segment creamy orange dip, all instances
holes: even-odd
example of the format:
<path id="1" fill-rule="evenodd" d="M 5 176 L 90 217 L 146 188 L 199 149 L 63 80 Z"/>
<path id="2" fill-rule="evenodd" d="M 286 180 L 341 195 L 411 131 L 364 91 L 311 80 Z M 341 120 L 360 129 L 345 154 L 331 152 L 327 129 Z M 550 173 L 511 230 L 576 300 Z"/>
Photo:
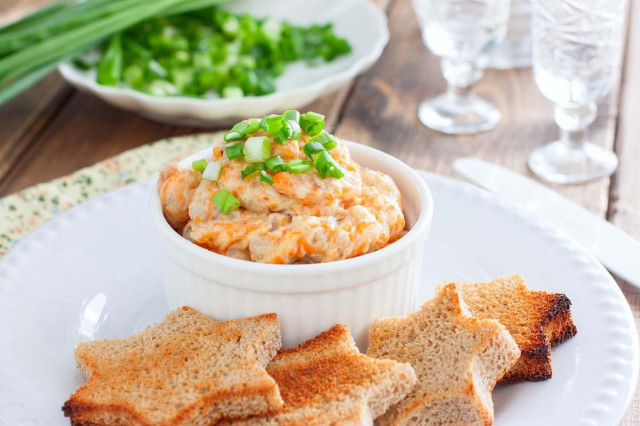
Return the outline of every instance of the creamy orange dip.
<path id="1" fill-rule="evenodd" d="M 161 172 L 158 189 L 166 219 L 183 237 L 214 252 L 232 257 L 256 262 L 282 264 L 326 262 L 350 258 L 378 250 L 399 238 L 405 226 L 400 191 L 388 175 L 362 167 L 352 160 L 346 144 L 333 137 L 338 143 L 329 153 L 344 171 L 344 178 L 323 177 L 314 169 L 304 173 L 294 174 L 286 172 L 270 173 L 273 181 L 271 185 L 260 180 L 259 172 L 242 179 L 241 172 L 247 165 L 242 157 L 230 160 L 224 152 L 229 143 L 222 142 L 213 147 L 213 161 L 222 161 L 222 168 L 217 181 L 204 180 L 200 172 L 175 166 L 168 166 Z M 252 135 L 269 137 L 273 155 L 280 155 L 285 162 L 308 158 L 301 149 L 310 138 L 304 131 L 298 140 L 288 140 L 282 145 L 276 143 L 264 131 L 260 130 Z M 221 189 L 229 190 L 240 202 L 242 206 L 224 215 L 212 201 L 213 195 Z"/>

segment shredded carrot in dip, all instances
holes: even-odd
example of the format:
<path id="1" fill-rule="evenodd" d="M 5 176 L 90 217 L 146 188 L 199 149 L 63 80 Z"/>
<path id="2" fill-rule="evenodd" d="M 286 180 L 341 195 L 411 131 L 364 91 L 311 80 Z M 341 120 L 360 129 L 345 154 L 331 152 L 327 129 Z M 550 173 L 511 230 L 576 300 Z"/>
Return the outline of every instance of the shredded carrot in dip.
<path id="1" fill-rule="evenodd" d="M 391 178 L 385 174 L 361 167 L 351 159 L 346 145 L 335 137 L 322 131 L 315 113 L 298 115 L 286 111 L 282 116 L 265 117 L 257 127 L 255 120 L 245 120 L 225 135 L 225 140 L 214 146 L 211 152 L 214 165 L 207 161 L 207 169 L 192 169 L 169 166 L 162 171 L 158 185 L 164 213 L 171 226 L 187 239 L 216 253 L 256 262 L 280 264 L 329 262 L 361 255 L 377 250 L 402 237 L 405 225 L 400 192 Z M 231 151 L 231 160 L 227 147 L 242 142 L 242 150 Z M 241 133 L 251 125 L 255 129 L 249 134 Z"/>

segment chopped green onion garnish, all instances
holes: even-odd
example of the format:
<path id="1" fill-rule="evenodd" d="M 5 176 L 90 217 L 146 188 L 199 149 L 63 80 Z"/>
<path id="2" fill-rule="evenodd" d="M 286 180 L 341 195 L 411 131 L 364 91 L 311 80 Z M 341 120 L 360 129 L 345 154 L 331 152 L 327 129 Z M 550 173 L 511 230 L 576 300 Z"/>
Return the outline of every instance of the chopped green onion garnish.
<path id="1" fill-rule="evenodd" d="M 244 145 L 243 152 L 245 159 L 246 163 L 258 163 L 263 162 L 271 156 L 271 142 L 267 137 L 263 136 L 259 136 L 257 137 L 252 137 L 246 140 Z"/>
<path id="2" fill-rule="evenodd" d="M 202 174 L 204 179 L 212 181 L 217 181 L 219 177 L 222 166 L 222 161 L 217 161 L 208 163 Z"/>
<path id="3" fill-rule="evenodd" d="M 338 142 L 332 139 L 330 141 L 322 145 L 324 146 L 326 150 L 330 150 L 336 147 Z"/>
<path id="4" fill-rule="evenodd" d="M 192 162 L 192 167 L 194 171 L 201 173 L 204 171 L 207 165 L 207 161 L 204 159 L 199 159 L 201 160 L 196 160 Z"/>
<path id="5" fill-rule="evenodd" d="M 287 166 L 279 155 L 277 155 L 267 159 L 265 162 L 265 165 L 268 170 L 272 172 L 282 172 L 287 171 Z"/>
<path id="6" fill-rule="evenodd" d="M 286 141 L 292 137 L 293 133 L 293 129 L 292 122 L 283 118 L 281 121 L 281 127 L 277 135 L 274 139 L 274 142 L 279 143 L 277 144 L 283 145 Z"/>
<path id="7" fill-rule="evenodd" d="M 244 179 L 250 175 L 255 172 L 264 170 L 265 166 L 264 163 L 257 163 L 246 167 L 245 169 L 241 171 L 242 180 L 243 179 Z"/>
<path id="8" fill-rule="evenodd" d="M 249 124 L 245 122 L 239 122 L 233 126 L 231 130 L 224 135 L 224 140 L 227 142 L 237 141 L 242 139 L 245 134 L 245 130 L 249 127 Z"/>
<path id="9" fill-rule="evenodd" d="M 215 193 L 212 198 L 212 201 L 217 208 L 225 215 L 238 208 L 241 204 L 239 200 L 233 196 L 231 192 L 225 189 L 222 189 Z"/>
<path id="10" fill-rule="evenodd" d="M 249 125 L 247 122 L 242 121 L 234 125 L 231 130 L 237 132 L 241 134 L 244 134 L 246 129 L 250 126 Z"/>
<path id="11" fill-rule="evenodd" d="M 272 185 L 274 182 L 273 178 L 264 170 L 263 169 L 260 173 L 260 180 L 270 185 Z"/>
<path id="12" fill-rule="evenodd" d="M 263 129 L 271 136 L 278 134 L 278 133 L 282 127 L 282 115 L 271 117 L 267 117 L 263 120 L 264 126 L 263 124 Z"/>
<path id="13" fill-rule="evenodd" d="M 227 142 L 237 141 L 242 139 L 244 136 L 252 134 L 256 132 L 260 127 L 260 120 L 252 119 L 249 123 L 245 122 L 240 122 L 234 125 L 231 130 L 224 135 L 224 140 Z"/>
<path id="14" fill-rule="evenodd" d="M 242 143 L 240 142 L 233 145 L 227 146 L 225 149 L 227 156 L 230 160 L 244 156 L 243 151 Z"/>
<path id="15" fill-rule="evenodd" d="M 301 134 L 301 130 L 300 126 L 297 121 L 289 120 L 288 121 L 292 128 L 292 133 L 290 137 L 288 138 L 291 140 L 297 140 L 300 138 Z"/>
<path id="16" fill-rule="evenodd" d="M 340 178 L 344 177 L 344 172 L 327 151 L 323 150 L 316 155 L 314 159 L 314 166 L 323 179 L 329 176 L 336 178 Z"/>
<path id="17" fill-rule="evenodd" d="M 324 122 L 314 123 L 308 122 L 301 119 L 300 124 L 301 129 L 306 133 L 311 136 L 312 136 L 316 135 L 320 133 L 324 127 Z"/>
<path id="18" fill-rule="evenodd" d="M 265 131 L 269 131 L 268 130 L 267 120 L 269 117 L 265 115 L 261 120 L 260 123 L 260 128 Z"/>
<path id="19" fill-rule="evenodd" d="M 282 115 L 282 117 L 286 119 L 292 121 L 296 121 L 294 122 L 299 123 L 300 117 L 300 113 L 296 110 L 286 110 Z"/>
<path id="20" fill-rule="evenodd" d="M 344 172 L 336 162 L 335 161 L 329 171 L 329 174 L 333 177 L 337 179 L 344 177 Z"/>
<path id="21" fill-rule="evenodd" d="M 311 141 L 304 145 L 302 149 L 305 154 L 309 157 L 312 158 L 314 154 L 325 150 L 324 146 L 319 142 Z"/>
<path id="22" fill-rule="evenodd" d="M 319 134 L 323 129 L 324 127 L 324 122 L 321 122 L 314 124 L 304 127 L 302 123 L 301 124 L 302 129 L 309 135 L 312 136 Z"/>
<path id="23" fill-rule="evenodd" d="M 325 116 L 321 114 L 311 111 L 309 111 L 301 116 L 301 120 L 308 121 L 313 123 L 317 123 L 322 122 L 325 120 Z"/>
<path id="24" fill-rule="evenodd" d="M 240 140 L 243 138 L 243 134 L 233 130 L 224 134 L 224 138 L 225 142 L 231 142 Z"/>
<path id="25" fill-rule="evenodd" d="M 320 133 L 324 127 L 324 115 L 309 111 L 305 114 L 301 115 L 299 125 L 308 135 L 312 136 L 316 135 Z"/>
<path id="26" fill-rule="evenodd" d="M 295 174 L 306 172 L 310 170 L 312 165 L 308 162 L 310 161 L 299 159 L 301 160 L 293 160 L 287 163 L 286 164 L 288 172 Z"/>
<path id="27" fill-rule="evenodd" d="M 327 151 L 323 150 L 316 155 L 314 159 L 314 166 L 322 178 L 324 179 L 329 176 L 329 171 L 333 164 L 333 159 Z"/>
<path id="28" fill-rule="evenodd" d="M 252 119 L 248 124 L 247 128 L 244 131 L 244 136 L 249 135 L 254 133 L 260 129 L 260 120 L 256 119 Z"/>
<path id="29" fill-rule="evenodd" d="M 313 142 L 317 142 L 321 143 L 326 150 L 329 150 L 337 146 L 337 142 L 327 133 L 325 132 L 317 135 L 313 137 L 308 141 Z"/>

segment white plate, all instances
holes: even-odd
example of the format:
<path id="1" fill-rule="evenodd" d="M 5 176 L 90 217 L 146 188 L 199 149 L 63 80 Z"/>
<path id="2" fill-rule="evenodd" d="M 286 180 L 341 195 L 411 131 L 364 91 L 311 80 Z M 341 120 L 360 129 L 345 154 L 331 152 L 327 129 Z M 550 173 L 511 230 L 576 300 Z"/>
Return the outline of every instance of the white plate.
<path id="1" fill-rule="evenodd" d="M 0 263 L 0 425 L 68 424 L 59 410 L 64 401 L 84 381 L 74 365 L 73 348 L 80 341 L 96 338 L 126 336 L 161 318 L 165 310 L 157 261 L 159 250 L 148 212 L 148 198 L 152 183 L 148 181 L 126 187 L 84 203 L 42 226 L 14 248 Z M 512 271 L 521 273 L 532 288 L 566 293 L 573 303 L 572 311 L 579 333 L 553 351 L 553 379 L 543 382 L 500 386 L 494 393 L 496 425 L 614 425 L 621 418 L 632 395 L 638 372 L 638 349 L 637 334 L 629 306 L 614 281 L 601 265 L 562 233 L 480 189 L 449 179 L 425 173 L 436 205 L 432 231 L 425 253 L 421 299 L 432 297 L 432 284 L 444 280 L 487 280 Z"/>
<path id="2" fill-rule="evenodd" d="M 94 94 L 109 103 L 124 109 L 133 111 L 154 120 L 190 126 L 210 125 L 214 122 L 227 122 L 233 119 L 251 117 L 260 117 L 266 114 L 302 107 L 321 96 L 335 91 L 373 64 L 380 56 L 389 38 L 385 13 L 369 0 L 307 0 L 303 4 L 296 0 L 243 0 L 223 5 L 226 9 L 238 13 L 251 12 L 254 17 L 270 17 L 300 25 L 333 22 L 335 34 L 347 39 L 352 47 L 352 52 L 331 62 L 309 67 L 300 61 L 289 65 L 284 74 L 276 80 L 276 92 L 266 96 L 222 99 L 200 99 L 185 97 L 156 97 L 130 89 L 99 85 L 95 80 L 95 72 L 85 72 L 76 68 L 70 63 L 61 63 L 59 70 L 63 77 L 76 88 Z"/>

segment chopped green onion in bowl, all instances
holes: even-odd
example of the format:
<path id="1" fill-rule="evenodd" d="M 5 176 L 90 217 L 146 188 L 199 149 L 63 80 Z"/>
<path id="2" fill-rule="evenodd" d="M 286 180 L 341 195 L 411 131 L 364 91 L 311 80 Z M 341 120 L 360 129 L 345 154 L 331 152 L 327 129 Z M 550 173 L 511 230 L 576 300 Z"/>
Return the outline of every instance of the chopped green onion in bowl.
<path id="1" fill-rule="evenodd" d="M 83 65 L 94 66 L 97 72 L 96 81 L 102 85 L 125 87 L 156 96 L 183 96 L 199 98 L 221 97 L 226 98 L 238 98 L 246 96 L 260 96 L 276 92 L 276 77 L 283 74 L 288 64 L 300 60 L 305 61 L 312 66 L 322 61 L 328 62 L 351 52 L 351 47 L 347 41 L 335 35 L 331 24 L 299 26 L 269 18 L 255 18 L 249 14 L 236 15 L 215 6 L 189 12 L 149 19 L 110 37 L 103 45 L 101 59 L 96 63 Z M 299 115 L 285 118 L 298 123 Z"/>

